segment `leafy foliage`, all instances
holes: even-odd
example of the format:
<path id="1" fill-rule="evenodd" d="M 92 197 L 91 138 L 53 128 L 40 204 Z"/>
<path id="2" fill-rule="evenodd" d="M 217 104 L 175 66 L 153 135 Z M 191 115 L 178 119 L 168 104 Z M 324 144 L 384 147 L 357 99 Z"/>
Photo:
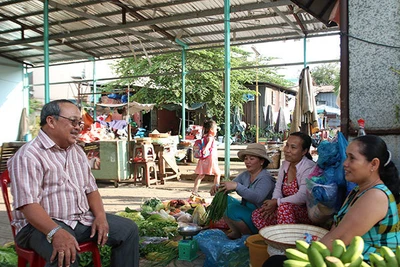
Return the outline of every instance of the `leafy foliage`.
<path id="1" fill-rule="evenodd" d="M 36 114 L 34 113 L 38 111 L 40 112 L 41 108 L 42 110 L 43 104 L 43 103 L 35 98 L 31 97 L 29 99 L 29 114 Z"/>
<path id="2" fill-rule="evenodd" d="M 110 267 L 111 257 L 111 247 L 107 245 L 104 246 L 99 248 L 101 260 L 101 265 L 104 267 Z M 95 266 L 93 264 L 92 253 L 90 252 L 86 252 L 79 254 L 80 259 L 79 260 L 79 267 L 91 267 Z"/>
<path id="3" fill-rule="evenodd" d="M 182 94 L 181 57 L 181 53 L 172 53 L 170 54 L 163 54 L 146 58 L 135 59 L 131 58 L 122 59 L 113 66 L 114 72 L 118 74 L 122 77 L 132 77 L 130 78 L 124 78 L 108 85 L 108 88 L 126 87 L 129 84 L 133 84 L 144 83 L 143 87 L 137 90 L 130 100 L 142 103 L 155 103 L 159 108 L 164 104 L 181 104 Z M 186 95 L 186 104 L 189 105 L 196 103 L 207 103 L 207 111 L 209 116 L 215 116 L 217 123 L 224 119 L 225 96 L 224 93 L 224 51 L 221 47 L 207 50 L 191 50 L 187 52 L 186 61 L 187 73 L 185 81 Z M 232 47 L 231 54 L 230 97 L 230 102 L 232 110 L 237 107 L 242 110 L 242 105 L 245 101 L 244 94 L 253 94 L 256 93 L 243 85 L 255 82 L 255 69 L 242 69 L 250 66 L 254 66 L 255 62 L 249 60 L 251 53 L 236 47 Z M 276 73 L 277 68 L 259 68 L 258 73 L 259 81 L 270 82 L 285 86 L 290 84 L 284 78 Z M 263 65 L 270 59 L 261 57 L 258 64 Z"/>
<path id="4" fill-rule="evenodd" d="M 337 95 L 338 94 L 340 85 L 340 70 L 338 64 L 334 63 L 330 64 L 323 64 L 316 67 L 311 70 L 311 75 L 313 79 L 314 82 L 318 85 L 333 85 L 334 87 L 334 91 Z"/>
<path id="5" fill-rule="evenodd" d="M 18 258 L 14 247 L 0 247 L 0 266 L 9 267 L 13 266 L 17 266 Z"/>

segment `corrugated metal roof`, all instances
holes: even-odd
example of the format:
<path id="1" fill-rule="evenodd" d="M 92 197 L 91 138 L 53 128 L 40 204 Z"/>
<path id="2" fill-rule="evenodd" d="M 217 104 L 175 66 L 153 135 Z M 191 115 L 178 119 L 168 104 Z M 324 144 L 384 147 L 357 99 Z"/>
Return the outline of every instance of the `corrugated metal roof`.
<path id="1" fill-rule="evenodd" d="M 50 63 L 81 60 L 86 60 L 91 57 L 100 58 L 116 58 L 126 56 L 152 54 L 180 51 L 181 47 L 174 41 L 177 37 L 192 49 L 198 49 L 224 45 L 224 0 L 65 0 L 49 1 L 49 25 Z M 326 20 L 335 0 L 309 0 L 305 1 L 273 0 L 231 0 L 230 17 L 231 45 L 236 45 L 298 38 L 338 32 L 337 26 L 331 27 Z M 0 3 L 0 55 L 13 60 L 39 66 L 44 65 L 43 30 L 43 2 L 39 0 L 11 0 Z M 303 10 L 315 6 L 318 11 L 309 11 L 321 18 L 324 23 Z M 303 9 L 299 8 L 293 2 L 301 5 Z M 321 7 L 322 2 L 326 2 L 325 7 Z M 310 4 L 318 1 L 319 5 Z"/>

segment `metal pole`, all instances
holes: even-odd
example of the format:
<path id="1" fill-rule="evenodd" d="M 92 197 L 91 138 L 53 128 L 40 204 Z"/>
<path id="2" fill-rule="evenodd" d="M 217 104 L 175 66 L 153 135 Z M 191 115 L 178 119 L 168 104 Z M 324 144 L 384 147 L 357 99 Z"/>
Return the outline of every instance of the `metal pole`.
<path id="1" fill-rule="evenodd" d="M 226 180 L 229 180 L 230 174 L 230 134 L 231 136 L 230 129 L 231 125 L 230 124 L 230 67 L 231 69 L 230 62 L 230 0 L 224 0 L 224 54 L 224 64 L 225 68 L 224 73 L 225 100 L 225 167 L 224 176 Z"/>
<path id="2" fill-rule="evenodd" d="M 258 77 L 258 72 L 259 58 L 260 54 L 253 45 L 252 48 L 256 55 L 256 65 L 257 63 L 256 72 L 256 93 L 255 100 L 256 118 L 256 131 L 255 142 L 258 143 L 259 141 L 259 126 L 260 122 L 259 113 L 259 96 Z"/>
<path id="3" fill-rule="evenodd" d="M 44 15 L 43 13 L 44 26 L 43 24 L 44 30 L 43 34 L 44 38 L 44 69 L 45 95 L 45 103 L 46 103 L 50 102 L 49 85 L 49 33 L 48 16 L 49 12 L 48 5 L 48 0 L 44 0 Z"/>
<path id="4" fill-rule="evenodd" d="M 94 57 L 93 58 L 93 105 L 93 119 L 96 120 L 97 116 L 96 112 L 97 96 L 96 97 L 97 91 L 97 86 L 96 69 L 96 61 Z M 129 95 L 128 93 L 128 97 L 129 99 Z"/>
<path id="5" fill-rule="evenodd" d="M 27 115 L 29 116 L 30 103 L 29 104 L 30 95 L 30 91 L 28 75 L 28 69 L 26 64 L 23 64 L 22 68 L 23 78 L 23 106 L 26 107 L 27 111 Z"/>
<path id="6" fill-rule="evenodd" d="M 306 45 L 307 38 L 305 35 L 303 39 L 303 45 L 304 43 L 303 47 L 304 51 L 303 49 L 303 56 L 304 56 L 303 60 L 304 64 L 303 65 L 305 69 L 307 66 L 307 43 Z"/>
<path id="7" fill-rule="evenodd" d="M 185 101 L 186 103 L 185 88 L 185 77 L 187 73 L 186 70 L 186 50 L 188 47 L 187 45 L 177 38 L 175 40 L 178 44 L 182 46 L 182 117 L 181 126 L 182 124 L 181 130 L 182 140 L 185 140 L 186 131 L 186 127 L 185 123 L 186 119 L 186 113 L 185 115 L 186 110 L 186 106 Z"/>
<path id="8" fill-rule="evenodd" d="M 340 0 L 340 28 L 342 33 L 340 36 L 341 43 L 340 46 L 341 51 L 340 58 L 340 104 L 341 116 L 340 114 L 341 121 L 340 130 L 347 139 L 349 136 L 350 127 L 349 98 L 349 39 L 348 35 L 349 29 L 349 21 L 348 0 Z"/>

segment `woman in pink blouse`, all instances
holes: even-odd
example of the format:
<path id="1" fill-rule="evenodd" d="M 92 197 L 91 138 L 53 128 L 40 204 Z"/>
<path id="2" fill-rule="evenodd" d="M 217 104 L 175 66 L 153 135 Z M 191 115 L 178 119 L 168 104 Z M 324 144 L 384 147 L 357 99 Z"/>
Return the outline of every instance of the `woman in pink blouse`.
<path id="1" fill-rule="evenodd" d="M 311 137 L 301 132 L 295 132 L 290 135 L 284 148 L 285 159 L 279 171 L 278 178 L 271 200 L 267 200 L 263 203 L 262 207 L 256 210 L 252 214 L 252 220 L 255 226 L 259 229 L 269 225 L 282 224 L 291 224 L 300 223 L 311 224 L 307 211 L 306 202 L 306 180 L 316 165 L 309 152 L 311 144 Z"/>

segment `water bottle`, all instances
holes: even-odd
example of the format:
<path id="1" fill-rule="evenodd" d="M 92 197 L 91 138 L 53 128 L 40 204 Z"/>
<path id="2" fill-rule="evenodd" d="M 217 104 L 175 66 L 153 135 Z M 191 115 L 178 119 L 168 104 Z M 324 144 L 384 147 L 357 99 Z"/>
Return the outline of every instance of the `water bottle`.
<path id="1" fill-rule="evenodd" d="M 364 129 L 365 123 L 365 122 L 362 118 L 358 120 L 359 128 L 357 137 L 358 136 L 362 136 L 366 135 L 366 133 Z"/>

